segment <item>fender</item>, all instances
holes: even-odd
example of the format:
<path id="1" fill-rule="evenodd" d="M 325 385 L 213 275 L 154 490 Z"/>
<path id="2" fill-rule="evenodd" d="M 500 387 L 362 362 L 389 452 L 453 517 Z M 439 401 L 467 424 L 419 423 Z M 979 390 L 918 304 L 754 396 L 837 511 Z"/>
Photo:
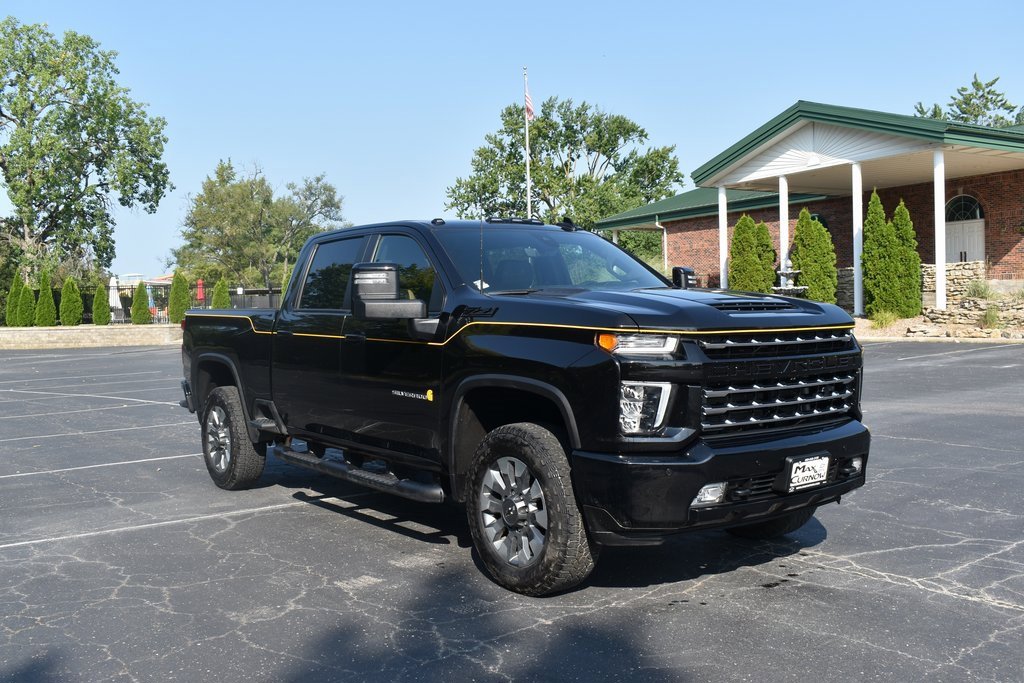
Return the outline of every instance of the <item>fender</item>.
<path id="1" fill-rule="evenodd" d="M 196 407 L 201 421 L 205 398 L 198 393 L 198 386 L 197 379 L 200 367 L 205 362 L 211 362 L 226 367 L 231 373 L 240 395 L 241 403 L 246 422 L 246 428 L 250 438 L 254 443 L 258 441 L 260 435 L 251 424 L 251 413 L 246 396 L 245 389 L 236 365 L 235 361 L 225 354 L 214 352 L 202 352 L 194 357 L 192 363 L 192 375 L 191 380 L 196 399 Z"/>
<path id="2" fill-rule="evenodd" d="M 578 429 L 573 410 L 568 400 L 562 391 L 556 387 L 543 381 L 513 375 L 493 374 L 482 374 L 464 379 L 456 388 L 450 406 L 450 426 L 447 443 L 447 465 L 452 491 L 457 490 L 457 471 L 455 459 L 455 449 L 456 437 L 459 429 L 458 418 L 465 394 L 474 389 L 483 386 L 517 389 L 549 399 L 559 408 L 572 449 L 579 449 L 581 445 Z"/>

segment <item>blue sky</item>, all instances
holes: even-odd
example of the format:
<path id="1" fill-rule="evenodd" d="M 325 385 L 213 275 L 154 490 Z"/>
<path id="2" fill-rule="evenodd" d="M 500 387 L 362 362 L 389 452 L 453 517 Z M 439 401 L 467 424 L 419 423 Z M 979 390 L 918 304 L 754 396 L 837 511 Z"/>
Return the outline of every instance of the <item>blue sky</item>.
<path id="1" fill-rule="evenodd" d="M 116 273 L 160 274 L 171 247 L 178 246 L 188 198 L 222 158 L 246 167 L 258 164 L 282 192 L 286 183 L 323 172 L 344 197 L 345 218 L 356 223 L 444 216 L 445 188 L 468 173 L 472 153 L 497 126 L 501 108 L 522 98 L 522 66 L 529 66 L 531 94 L 535 104 L 550 96 L 583 100 L 635 120 L 648 130 L 651 145 L 675 144 L 690 190 L 689 172 L 799 99 L 910 114 L 916 101 L 943 103 L 977 71 L 982 78 L 1001 77 L 999 85 L 1013 103 L 1024 104 L 1024 63 L 1018 45 L 1024 5 L 1017 2 L 991 3 L 974 12 L 960 3 L 793 2 L 789 3 L 585 2 L 544 3 L 344 2 L 84 2 L 4 0 L 0 12 L 26 23 L 44 22 L 58 35 L 69 29 L 91 35 L 106 49 L 117 50 L 122 84 L 168 122 L 166 159 L 175 188 L 153 216 L 137 210 L 118 212 Z"/>

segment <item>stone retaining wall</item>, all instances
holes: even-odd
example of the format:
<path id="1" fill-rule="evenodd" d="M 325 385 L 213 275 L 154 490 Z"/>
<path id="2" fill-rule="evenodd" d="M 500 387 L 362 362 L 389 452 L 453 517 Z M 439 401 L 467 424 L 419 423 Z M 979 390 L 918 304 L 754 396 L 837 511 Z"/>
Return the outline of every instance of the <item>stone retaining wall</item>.
<path id="1" fill-rule="evenodd" d="M 999 324 L 1003 326 L 1024 327 L 1024 300 L 1017 299 L 990 300 L 974 298 L 962 298 L 956 301 L 950 301 L 946 311 L 928 307 L 924 311 L 924 317 L 930 322 L 938 324 L 954 324 L 979 325 L 981 317 L 987 309 L 992 308 L 999 310 Z"/>
<path id="2" fill-rule="evenodd" d="M 985 262 L 981 261 L 946 263 L 946 284 L 947 302 L 964 297 L 971 282 L 977 280 L 985 280 L 986 276 Z M 922 292 L 924 303 L 933 305 L 935 300 L 935 264 L 923 263 L 921 266 L 923 279 Z"/>
<path id="3" fill-rule="evenodd" d="M 854 275 L 852 267 L 837 268 L 837 277 L 836 304 L 848 312 L 852 312 L 854 307 Z"/>
<path id="4" fill-rule="evenodd" d="M 124 325 L 103 326 L 85 325 L 70 327 L 56 327 L 0 328 L 0 350 L 138 346 L 171 345 L 180 345 L 182 337 L 182 329 L 179 324 Z"/>

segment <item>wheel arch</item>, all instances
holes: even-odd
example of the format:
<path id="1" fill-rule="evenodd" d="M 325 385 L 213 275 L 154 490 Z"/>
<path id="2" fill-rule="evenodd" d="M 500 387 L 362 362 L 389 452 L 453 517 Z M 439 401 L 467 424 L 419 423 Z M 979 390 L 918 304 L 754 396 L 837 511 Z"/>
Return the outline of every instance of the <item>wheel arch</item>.
<path id="1" fill-rule="evenodd" d="M 580 448 L 580 436 L 572 407 L 565 395 L 560 389 L 543 381 L 511 375 L 487 374 L 464 379 L 457 387 L 452 402 L 448 446 L 448 470 L 452 494 L 456 500 L 464 500 L 467 476 L 477 446 L 485 434 L 501 425 L 519 422 L 532 422 L 550 425 L 560 430 L 569 447 Z"/>
<path id="2" fill-rule="evenodd" d="M 255 443 L 260 435 L 250 423 L 251 416 L 243 384 L 235 362 L 225 354 L 213 352 L 207 352 L 199 355 L 193 363 L 193 391 L 196 402 L 196 411 L 198 415 L 202 416 L 207 398 L 214 388 L 221 386 L 233 386 L 238 390 L 242 410 L 246 420 L 246 428 L 251 440 Z"/>

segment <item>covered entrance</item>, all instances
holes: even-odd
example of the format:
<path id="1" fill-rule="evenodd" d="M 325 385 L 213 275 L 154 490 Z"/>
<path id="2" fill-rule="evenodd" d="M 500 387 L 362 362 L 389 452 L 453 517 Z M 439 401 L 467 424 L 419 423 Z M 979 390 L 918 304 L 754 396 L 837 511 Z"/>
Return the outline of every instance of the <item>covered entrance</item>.
<path id="1" fill-rule="evenodd" d="M 946 208 L 946 254 L 948 262 L 985 261 L 985 223 L 983 210 L 977 199 L 968 195 L 959 195 L 948 202 Z"/>

